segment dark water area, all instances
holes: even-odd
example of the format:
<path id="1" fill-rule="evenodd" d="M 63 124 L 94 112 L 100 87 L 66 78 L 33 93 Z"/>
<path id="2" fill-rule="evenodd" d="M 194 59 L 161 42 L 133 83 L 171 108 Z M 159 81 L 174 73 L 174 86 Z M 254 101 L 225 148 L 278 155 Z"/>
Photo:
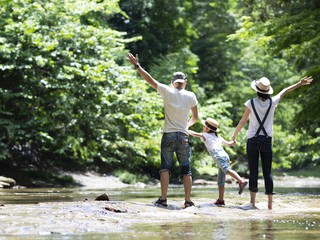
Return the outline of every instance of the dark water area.
<path id="1" fill-rule="evenodd" d="M 300 239 L 320 239 L 320 188 L 315 186 L 307 187 L 279 187 L 274 190 L 278 193 L 274 196 L 274 210 L 267 210 L 267 197 L 262 193 L 257 193 L 257 210 L 243 210 L 241 207 L 249 202 L 249 193 L 247 189 L 240 197 L 237 193 L 237 189 L 233 186 L 226 188 L 225 199 L 226 207 L 217 207 L 213 203 L 218 194 L 216 186 L 193 186 L 192 199 L 197 206 L 186 209 L 182 208 L 184 200 L 183 186 L 178 185 L 169 187 L 168 198 L 169 208 L 163 208 L 155 207 L 152 203 L 159 195 L 160 191 L 159 187 L 154 186 L 142 188 L 130 187 L 110 189 L 74 188 L 0 189 L 0 240 L 5 239 L 154 239 L 255 239 L 279 239 L 283 240 Z M 95 201 L 95 198 L 104 193 L 108 194 L 110 201 Z M 111 212 L 105 209 L 117 209 L 121 213 Z"/>

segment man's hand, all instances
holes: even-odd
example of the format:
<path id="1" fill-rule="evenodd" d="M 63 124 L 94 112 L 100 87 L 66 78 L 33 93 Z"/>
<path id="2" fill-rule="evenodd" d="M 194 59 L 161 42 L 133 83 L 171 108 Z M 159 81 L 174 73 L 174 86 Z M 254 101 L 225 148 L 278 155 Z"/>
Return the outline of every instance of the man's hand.
<path id="1" fill-rule="evenodd" d="M 128 54 L 128 58 L 127 58 L 131 64 L 135 66 L 135 64 L 136 66 L 139 62 L 138 54 L 135 55 L 137 56 L 133 56 L 133 54 L 129 53 Z"/>

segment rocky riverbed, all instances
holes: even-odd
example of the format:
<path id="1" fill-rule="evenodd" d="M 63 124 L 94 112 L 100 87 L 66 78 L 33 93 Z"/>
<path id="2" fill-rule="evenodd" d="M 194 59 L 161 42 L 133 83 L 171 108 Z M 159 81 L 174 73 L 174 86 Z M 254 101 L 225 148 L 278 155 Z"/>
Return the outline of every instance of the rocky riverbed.
<path id="1" fill-rule="evenodd" d="M 274 197 L 274 207 L 271 211 L 267 209 L 266 197 L 262 192 L 257 195 L 257 209 L 248 209 L 249 193 L 247 189 L 239 196 L 234 182 L 226 186 L 226 207 L 217 207 L 213 203 L 217 195 L 216 183 L 202 180 L 195 180 L 192 199 L 197 206 L 183 209 L 183 190 L 181 185 L 169 187 L 168 208 L 155 207 L 153 203 L 160 191 L 158 183 L 154 185 L 142 184 L 130 185 L 124 184 L 113 176 L 101 176 L 90 173 L 78 175 L 72 175 L 83 187 L 72 189 L 65 188 L 59 189 L 0 189 L 0 238 L 9 239 L 17 239 L 21 237 L 25 239 L 148 239 L 169 239 L 173 236 L 180 239 L 210 239 L 214 235 L 219 239 L 294 239 L 295 237 L 310 238 L 320 235 L 320 179 L 314 178 L 305 178 L 283 177 L 275 179 L 275 184 L 281 192 Z M 95 201 L 96 197 L 104 193 L 109 195 L 111 201 Z M 262 187 L 264 183 L 258 182 Z M 252 238 L 252 234 L 257 237 Z"/>
<path id="2" fill-rule="evenodd" d="M 97 201 L 91 200 L 63 202 L 43 202 L 36 204 L 5 204 L 0 207 L 0 219 L 1 223 L 0 236 L 18 236 L 31 237 L 28 239 L 40 239 L 45 236 L 59 236 L 66 239 L 78 239 L 69 236 L 89 236 L 93 235 L 97 237 L 101 235 L 105 236 L 118 235 L 110 239 L 148 239 L 143 237 L 139 238 L 140 234 L 150 236 L 159 234 L 162 230 L 160 226 L 172 226 L 176 226 L 179 230 L 183 225 L 187 228 L 181 231 L 191 234 L 199 234 L 198 230 L 194 233 L 191 226 L 199 226 L 210 223 L 216 225 L 223 223 L 232 222 L 239 230 L 240 235 L 245 231 L 249 231 L 248 224 L 252 222 L 279 222 L 283 221 L 294 222 L 305 225 L 304 232 L 307 228 L 320 234 L 320 221 L 319 217 L 320 209 L 320 196 L 312 196 L 282 195 L 275 197 L 274 207 L 271 211 L 267 209 L 265 195 L 258 195 L 258 209 L 250 210 L 246 208 L 249 197 L 247 192 L 241 198 L 234 192 L 226 193 L 227 206 L 219 208 L 212 203 L 213 199 L 197 194 L 193 199 L 197 206 L 186 209 L 182 208 L 183 202 L 182 196 L 172 197 L 167 208 L 156 207 L 152 203 L 154 199 L 149 197 L 122 201 Z M 153 230 L 156 225 L 160 227 Z M 131 191 L 140 191 L 135 189 Z"/>

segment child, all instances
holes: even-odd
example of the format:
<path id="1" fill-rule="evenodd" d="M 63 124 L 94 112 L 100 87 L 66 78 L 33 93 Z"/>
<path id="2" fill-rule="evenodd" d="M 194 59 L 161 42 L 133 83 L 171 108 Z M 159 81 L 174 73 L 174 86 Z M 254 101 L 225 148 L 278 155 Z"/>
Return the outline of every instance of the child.
<path id="1" fill-rule="evenodd" d="M 195 137 L 199 137 L 206 147 L 208 151 L 212 157 L 216 162 L 219 168 L 218 177 L 217 184 L 218 182 L 219 197 L 214 204 L 219 206 L 225 205 L 224 198 L 225 182 L 226 172 L 239 182 L 239 189 L 238 193 L 241 194 L 243 190 L 248 183 L 248 181 L 240 177 L 238 173 L 230 168 L 229 157 L 221 145 L 223 144 L 227 146 L 231 146 L 236 143 L 233 141 L 226 141 L 216 133 L 220 132 L 218 128 L 219 124 L 214 118 L 208 118 L 204 121 L 202 121 L 203 125 L 203 133 L 199 133 L 189 130 L 189 134 Z"/>

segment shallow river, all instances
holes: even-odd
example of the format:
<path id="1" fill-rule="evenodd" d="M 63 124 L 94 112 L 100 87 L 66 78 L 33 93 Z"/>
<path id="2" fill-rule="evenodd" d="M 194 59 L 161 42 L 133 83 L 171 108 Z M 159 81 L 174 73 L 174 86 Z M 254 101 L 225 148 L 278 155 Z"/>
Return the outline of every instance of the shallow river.
<path id="1" fill-rule="evenodd" d="M 218 207 L 212 204 L 217 195 L 217 189 L 215 185 L 209 186 L 193 186 L 192 199 L 197 207 L 182 208 L 184 195 L 182 186 L 171 186 L 168 195 L 168 208 L 155 207 L 152 203 L 159 195 L 159 187 L 154 187 L 139 188 L 135 187 L 100 189 L 87 188 L 43 189 L 0 189 L 0 239 L 154 239 L 241 239 L 279 239 L 283 240 L 302 239 L 320 239 L 320 189 L 319 185 L 292 187 L 281 186 L 275 189 L 277 193 L 274 198 L 274 210 L 267 210 L 266 196 L 261 193 L 257 193 L 257 210 L 244 210 L 249 198 L 248 188 L 240 197 L 237 193 L 236 185 L 226 186 L 225 207 Z M 95 201 L 96 197 L 107 192 L 111 201 Z"/>

